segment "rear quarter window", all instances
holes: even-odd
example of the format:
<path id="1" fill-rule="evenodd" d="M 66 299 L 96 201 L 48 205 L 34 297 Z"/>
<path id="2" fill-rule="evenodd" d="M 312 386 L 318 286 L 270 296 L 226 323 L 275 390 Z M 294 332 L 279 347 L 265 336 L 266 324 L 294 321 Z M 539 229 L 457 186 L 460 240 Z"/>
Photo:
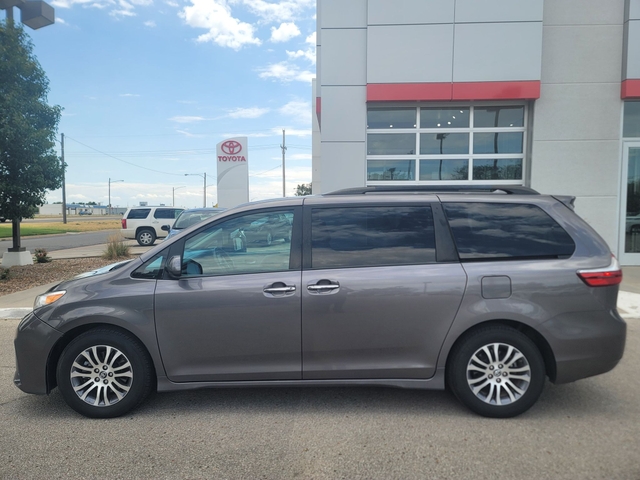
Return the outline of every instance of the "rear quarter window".
<path id="1" fill-rule="evenodd" d="M 132 209 L 127 216 L 127 219 L 146 219 L 150 212 L 150 209 Z"/>
<path id="2" fill-rule="evenodd" d="M 460 259 L 469 261 L 480 260 L 543 258 L 569 258 L 575 250 L 575 243 L 568 233 L 552 218 L 538 206 L 529 204 L 497 203 L 446 203 L 443 204 L 454 238 Z"/>
<path id="3" fill-rule="evenodd" d="M 154 214 L 155 219 L 175 219 L 182 211 L 183 210 L 177 209 L 157 209 Z"/>

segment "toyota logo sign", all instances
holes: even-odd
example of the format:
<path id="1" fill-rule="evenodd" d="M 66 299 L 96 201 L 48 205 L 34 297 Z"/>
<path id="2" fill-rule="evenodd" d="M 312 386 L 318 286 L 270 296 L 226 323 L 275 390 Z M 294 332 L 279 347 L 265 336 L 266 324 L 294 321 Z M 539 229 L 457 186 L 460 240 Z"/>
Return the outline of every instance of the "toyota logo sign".
<path id="1" fill-rule="evenodd" d="M 222 143 L 221 147 L 220 147 L 223 152 L 229 155 L 235 155 L 241 152 L 242 150 L 242 145 L 238 142 L 234 140 L 230 140 L 223 143 Z"/>

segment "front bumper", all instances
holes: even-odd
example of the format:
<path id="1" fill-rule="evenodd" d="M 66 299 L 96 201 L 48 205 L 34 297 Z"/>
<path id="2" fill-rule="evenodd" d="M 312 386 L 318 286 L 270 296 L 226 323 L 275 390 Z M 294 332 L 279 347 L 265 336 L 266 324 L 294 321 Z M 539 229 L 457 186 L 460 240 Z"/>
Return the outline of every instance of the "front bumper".
<path id="1" fill-rule="evenodd" d="M 58 340 L 62 337 L 62 333 L 56 330 L 41 320 L 33 313 L 28 313 L 19 324 L 14 342 L 16 361 L 16 371 L 14 377 L 14 384 L 25 393 L 40 394 L 48 394 L 49 390 L 47 382 L 47 364 L 51 351 Z"/>
<path id="2" fill-rule="evenodd" d="M 564 314 L 546 322 L 541 327 L 541 332 L 549 342 L 556 359 L 556 373 L 554 383 L 559 384 L 566 383 L 607 372 L 613 369 L 618 363 L 623 355 L 626 339 L 626 323 L 615 310 Z"/>

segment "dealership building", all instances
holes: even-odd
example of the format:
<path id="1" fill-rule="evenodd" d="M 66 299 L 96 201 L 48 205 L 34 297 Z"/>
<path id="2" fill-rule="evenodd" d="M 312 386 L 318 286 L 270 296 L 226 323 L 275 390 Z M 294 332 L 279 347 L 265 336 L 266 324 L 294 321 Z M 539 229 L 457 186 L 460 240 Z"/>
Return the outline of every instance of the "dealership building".
<path id="1" fill-rule="evenodd" d="M 640 265 L 640 0 L 317 0 L 317 75 L 314 85 L 313 193 L 369 185 L 525 185 L 544 193 L 576 196 L 576 211 L 602 235 L 624 265 Z"/>

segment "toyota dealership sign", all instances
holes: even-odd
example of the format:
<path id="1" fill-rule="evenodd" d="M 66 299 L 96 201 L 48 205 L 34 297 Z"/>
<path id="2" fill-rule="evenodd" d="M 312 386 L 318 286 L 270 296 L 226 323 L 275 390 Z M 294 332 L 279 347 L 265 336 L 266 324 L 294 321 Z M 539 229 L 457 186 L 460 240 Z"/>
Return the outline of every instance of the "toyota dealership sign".
<path id="1" fill-rule="evenodd" d="M 247 137 L 239 137 L 225 140 L 217 144 L 217 180 L 218 206 L 224 208 L 230 208 L 249 201 L 248 178 L 248 158 Z"/>

